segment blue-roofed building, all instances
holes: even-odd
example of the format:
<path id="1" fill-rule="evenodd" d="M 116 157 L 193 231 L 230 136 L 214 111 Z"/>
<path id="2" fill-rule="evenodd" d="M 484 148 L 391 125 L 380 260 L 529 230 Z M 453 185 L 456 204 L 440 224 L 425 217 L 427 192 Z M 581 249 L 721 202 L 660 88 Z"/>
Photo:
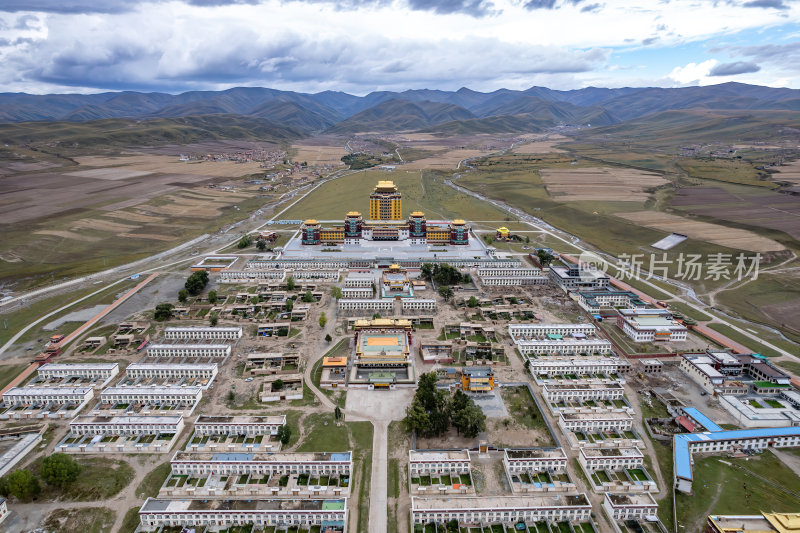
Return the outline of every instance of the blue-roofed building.
<path id="1" fill-rule="evenodd" d="M 773 447 L 778 448 L 800 446 L 800 427 L 781 427 L 779 428 L 766 428 L 698 433 L 679 434 L 674 436 L 673 451 L 675 488 L 683 492 L 691 493 L 693 477 L 692 472 L 692 454 L 697 452 L 706 453 L 726 453 L 731 451 L 760 450 Z"/>
<path id="2" fill-rule="evenodd" d="M 701 426 L 710 432 L 716 432 L 723 431 L 723 428 L 718 425 L 696 408 L 692 407 L 686 407 L 682 409 L 685 415 L 689 417 L 692 421 Z"/>

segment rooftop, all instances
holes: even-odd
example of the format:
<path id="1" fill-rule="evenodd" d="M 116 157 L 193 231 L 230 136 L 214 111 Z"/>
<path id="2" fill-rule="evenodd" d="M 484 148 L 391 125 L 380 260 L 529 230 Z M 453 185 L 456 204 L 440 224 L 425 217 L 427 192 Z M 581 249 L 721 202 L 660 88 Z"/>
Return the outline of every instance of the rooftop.
<path id="1" fill-rule="evenodd" d="M 229 424 L 233 425 L 256 424 L 284 424 L 286 419 L 286 415 L 256 416 L 221 416 L 199 415 L 195 421 L 195 425 L 202 424 Z"/>
<path id="2" fill-rule="evenodd" d="M 143 424 L 177 424 L 182 420 L 182 415 L 170 416 L 149 416 L 147 415 L 107 416 L 78 415 L 69 424 L 124 424 L 128 425 Z"/>
<path id="3" fill-rule="evenodd" d="M 295 453 L 285 452 L 237 453 L 195 452 L 177 451 L 172 460 L 174 462 L 257 462 L 280 463 L 327 462 L 349 462 L 351 458 L 351 452 L 334 453 L 320 452 L 301 452 Z"/>
<path id="4" fill-rule="evenodd" d="M 148 498 L 142 506 L 140 512 L 144 513 L 155 512 L 208 511 L 297 511 L 345 509 L 346 499 L 330 500 L 286 499 L 276 500 L 220 500 L 216 499 L 208 500 L 172 500 Z"/>
<path id="5" fill-rule="evenodd" d="M 521 496 L 471 497 L 431 496 L 421 497 L 412 497 L 412 510 L 468 510 L 472 509 L 487 510 L 514 509 L 533 509 L 547 507 L 568 507 L 579 506 L 589 508 L 591 503 L 583 493 L 578 494 L 564 494 L 553 496 L 543 494 L 539 495 Z"/>
<path id="6" fill-rule="evenodd" d="M 470 459 L 469 453 L 467 450 L 447 451 L 436 451 L 414 450 L 409 450 L 409 459 L 411 462 L 418 461 L 428 461 L 432 462 L 437 461 L 469 461 Z"/>

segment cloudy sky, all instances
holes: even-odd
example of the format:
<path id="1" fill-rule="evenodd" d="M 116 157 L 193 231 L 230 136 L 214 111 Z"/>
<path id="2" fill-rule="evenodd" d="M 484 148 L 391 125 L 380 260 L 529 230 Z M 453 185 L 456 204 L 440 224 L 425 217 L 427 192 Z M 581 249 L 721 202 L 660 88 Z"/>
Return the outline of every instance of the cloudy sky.
<path id="1" fill-rule="evenodd" d="M 41 93 L 128 90 L 176 92 L 200 89 L 218 90 L 236 86 L 261 86 L 310 92 L 335 89 L 362 95 L 371 91 L 416 88 L 458 89 L 463 86 L 485 91 L 501 88 L 522 89 L 537 85 L 555 88 L 706 85 L 730 81 L 800 88 L 800 4 L 795 0 L 203 0 L 165 1 L 110 0 L 0 0 L 0 91 Z"/>

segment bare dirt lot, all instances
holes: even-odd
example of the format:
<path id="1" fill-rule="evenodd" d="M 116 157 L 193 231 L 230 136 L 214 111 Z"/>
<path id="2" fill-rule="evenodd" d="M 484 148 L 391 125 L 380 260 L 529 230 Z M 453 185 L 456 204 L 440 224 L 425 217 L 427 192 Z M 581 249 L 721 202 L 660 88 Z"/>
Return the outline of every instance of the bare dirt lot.
<path id="1" fill-rule="evenodd" d="M 560 202 L 583 201 L 627 201 L 644 203 L 651 194 L 646 190 L 668 183 L 660 175 L 629 169 L 602 167 L 559 169 L 544 169 L 539 172 L 548 192 L 553 199 Z"/>
<path id="2" fill-rule="evenodd" d="M 261 171 L 260 164 L 256 162 L 239 163 L 231 161 L 179 161 L 177 157 L 164 155 L 139 154 L 135 155 L 115 157 L 101 156 L 90 156 L 74 158 L 81 166 L 90 167 L 126 167 L 118 171 L 133 172 L 142 172 L 172 174 L 181 174 L 194 176 L 237 177 Z M 102 169 L 110 173 L 112 169 Z M 113 177 L 103 179 L 122 179 Z"/>
<path id="3" fill-rule="evenodd" d="M 748 231 L 690 219 L 666 213 L 654 211 L 640 211 L 628 213 L 617 213 L 616 216 L 626 219 L 639 225 L 671 232 L 687 235 L 692 238 L 736 249 L 758 252 L 766 252 L 783 250 L 784 248 L 780 243 Z"/>
<path id="4" fill-rule="evenodd" d="M 331 140 L 327 142 L 331 144 L 325 144 L 324 139 L 320 139 L 323 143 L 316 142 L 313 138 L 291 145 L 296 154 L 291 159 L 296 162 L 306 162 L 310 165 L 326 165 L 345 166 L 341 159 L 347 152 L 344 147 L 344 143 L 335 143 Z"/>
<path id="5" fill-rule="evenodd" d="M 777 171 L 772 177 L 775 181 L 782 182 L 789 182 L 795 185 L 800 184 L 800 160 L 796 160 L 773 169 Z"/>
<path id="6" fill-rule="evenodd" d="M 459 161 L 470 158 L 488 154 L 489 151 L 465 149 L 459 149 L 457 150 L 451 150 L 435 157 L 421 159 L 405 164 L 402 168 L 406 170 L 435 169 L 445 170 L 457 168 Z"/>
<path id="7" fill-rule="evenodd" d="M 523 154 L 538 154 L 560 152 L 564 151 L 554 147 L 555 145 L 564 142 L 567 138 L 560 135 L 556 135 L 543 138 L 536 138 L 531 142 L 529 142 L 515 146 L 512 152 Z"/>

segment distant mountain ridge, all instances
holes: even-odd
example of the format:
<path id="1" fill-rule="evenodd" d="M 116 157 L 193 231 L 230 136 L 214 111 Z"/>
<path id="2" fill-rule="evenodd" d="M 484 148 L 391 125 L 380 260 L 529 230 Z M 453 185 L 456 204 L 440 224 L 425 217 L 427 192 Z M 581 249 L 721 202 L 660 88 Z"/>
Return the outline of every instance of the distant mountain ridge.
<path id="1" fill-rule="evenodd" d="M 329 90 L 313 94 L 256 87 L 239 87 L 221 91 L 193 91 L 175 95 L 126 91 L 83 95 L 77 94 L 32 95 L 23 93 L 0 93 L 0 123 L 37 121 L 82 122 L 107 119 L 173 119 L 183 117 L 214 115 L 239 116 L 265 120 L 303 135 L 321 132 L 346 133 L 417 130 L 470 133 L 537 131 L 559 124 L 575 125 L 610 126 L 657 113 L 694 109 L 729 111 L 736 110 L 773 110 L 800 111 L 800 90 L 730 83 L 711 86 L 676 88 L 587 88 L 563 91 L 540 87 L 532 87 L 523 91 L 503 89 L 484 93 L 465 88 L 454 91 L 432 90 L 381 91 L 359 96 Z"/>

